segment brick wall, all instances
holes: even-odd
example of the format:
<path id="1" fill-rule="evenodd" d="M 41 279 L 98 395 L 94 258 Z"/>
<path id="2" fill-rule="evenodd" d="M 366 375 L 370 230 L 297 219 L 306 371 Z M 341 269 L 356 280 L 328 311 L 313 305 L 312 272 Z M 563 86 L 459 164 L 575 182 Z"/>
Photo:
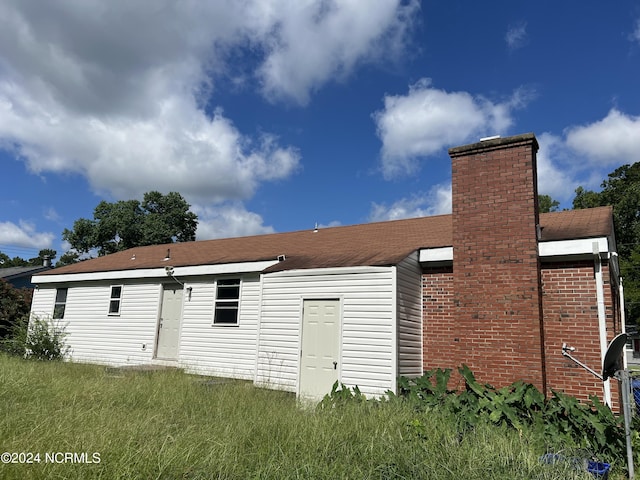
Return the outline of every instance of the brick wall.
<path id="1" fill-rule="evenodd" d="M 422 278 L 423 302 L 423 370 L 427 370 L 439 368 L 450 368 L 455 372 L 458 365 L 452 347 L 452 341 L 456 341 L 454 337 L 458 334 L 456 324 L 456 320 L 453 301 L 453 277 L 452 266 L 425 269 Z M 450 384 L 451 389 L 457 386 Z"/>
<path id="2" fill-rule="evenodd" d="M 596 290 L 593 261 L 588 260 L 547 263 L 542 265 L 541 273 L 545 347 L 546 383 L 547 395 L 553 389 L 573 396 L 587 402 L 592 394 L 604 401 L 603 383 L 589 372 L 562 355 L 561 349 L 563 342 L 576 348 L 575 357 L 593 369 L 600 373 L 601 361 Z M 449 387 L 456 389 L 463 389 L 463 381 L 457 373 L 458 359 L 452 352 L 451 341 L 458 345 L 463 350 L 467 339 L 455 337 L 459 333 L 456 327 L 456 311 L 453 300 L 453 267 L 425 268 L 422 279 L 423 303 L 424 371 L 439 368 L 449 368 L 453 370 Z M 618 304 L 618 289 L 608 265 L 603 264 L 603 273 L 606 313 L 607 343 L 621 332 L 621 319 Z M 614 411 L 618 411 L 620 398 L 619 386 L 617 380 L 611 380 L 612 404 Z"/>
<path id="3" fill-rule="evenodd" d="M 449 151 L 452 160 L 453 208 L 453 301 L 457 332 L 450 340 L 451 352 L 456 351 L 457 364 L 467 363 L 480 382 L 487 382 L 499 387 L 520 379 L 533 384 L 544 392 L 546 387 L 543 354 L 542 320 L 539 261 L 537 253 L 537 185 L 535 157 L 538 145 L 532 133 L 455 148 Z"/>
<path id="4" fill-rule="evenodd" d="M 593 261 L 586 260 L 578 262 L 544 264 L 542 270 L 545 350 L 548 388 L 565 392 L 583 401 L 588 400 L 590 395 L 596 395 L 603 401 L 603 382 L 561 354 L 562 343 L 577 348 L 571 355 L 600 374 L 602 363 L 594 267 Z M 611 284 L 609 266 L 604 263 L 603 270 L 607 332 L 607 344 L 620 332 L 620 318 L 617 306 L 617 287 Z M 619 402 L 618 381 L 613 379 L 610 383 L 614 410 Z"/>
<path id="5" fill-rule="evenodd" d="M 572 264 L 565 263 L 545 265 L 542 270 L 544 325 L 544 334 L 547 341 L 545 347 L 545 355 L 547 359 L 547 380 L 549 388 L 562 391 L 583 400 L 588 400 L 589 395 L 596 393 L 602 398 L 603 388 L 602 382 L 581 367 L 562 355 L 562 344 L 565 343 L 576 348 L 575 357 L 591 368 L 599 372 L 601 368 L 601 348 L 598 333 L 599 328 L 593 262 L 586 261 Z"/>

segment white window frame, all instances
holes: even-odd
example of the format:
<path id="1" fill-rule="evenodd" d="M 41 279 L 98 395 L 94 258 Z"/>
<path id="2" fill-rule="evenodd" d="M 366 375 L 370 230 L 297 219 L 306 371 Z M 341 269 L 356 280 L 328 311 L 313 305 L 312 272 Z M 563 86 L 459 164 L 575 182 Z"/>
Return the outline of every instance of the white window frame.
<path id="1" fill-rule="evenodd" d="M 112 285 L 110 288 L 110 293 L 108 307 L 108 316 L 119 316 L 121 311 L 122 300 L 123 294 L 123 289 L 124 289 L 123 285 Z M 114 289 L 119 289 L 119 297 L 113 297 Z M 112 311 L 112 305 L 117 301 L 117 311 Z"/>
<path id="2" fill-rule="evenodd" d="M 64 317 L 68 295 L 68 290 L 67 286 L 62 288 L 56 288 L 56 294 L 54 302 L 54 306 L 52 318 L 57 320 L 58 319 L 64 319 Z M 58 301 L 58 293 L 64 291 L 64 301 Z M 61 313 L 59 317 L 56 312 L 59 310 L 59 307 L 61 307 Z"/>
<path id="3" fill-rule="evenodd" d="M 217 279 L 214 285 L 215 296 L 213 310 L 212 326 L 239 326 L 242 291 L 242 278 L 238 276 L 239 277 L 228 277 Z M 238 293 L 237 298 L 219 298 L 219 288 L 221 284 L 227 283 L 228 282 L 237 282 Z M 221 321 L 216 319 L 218 310 L 235 310 L 236 311 L 235 322 Z M 230 286 L 236 287 L 236 283 Z"/>

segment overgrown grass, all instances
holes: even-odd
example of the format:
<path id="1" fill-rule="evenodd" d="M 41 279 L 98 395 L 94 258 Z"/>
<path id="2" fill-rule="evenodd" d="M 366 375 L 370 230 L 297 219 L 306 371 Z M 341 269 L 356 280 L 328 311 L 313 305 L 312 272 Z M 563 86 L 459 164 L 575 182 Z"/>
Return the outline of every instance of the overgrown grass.
<path id="1" fill-rule="evenodd" d="M 244 382 L 215 383 L 177 371 L 116 373 L 103 367 L 53 362 L 33 362 L 0 355 L 0 452 L 40 452 L 40 464 L 0 464 L 0 479 L 44 479 L 289 479 L 515 479 L 594 478 L 564 466 L 544 466 L 537 459 L 546 450 L 543 442 L 531 432 L 515 430 L 483 423 L 461 436 L 455 420 L 433 409 L 427 414 L 419 412 L 403 401 L 350 403 L 322 410 L 300 407 L 292 394 L 261 389 Z M 45 463 L 45 452 L 85 452 L 91 461 L 99 453 L 99 463 Z"/>

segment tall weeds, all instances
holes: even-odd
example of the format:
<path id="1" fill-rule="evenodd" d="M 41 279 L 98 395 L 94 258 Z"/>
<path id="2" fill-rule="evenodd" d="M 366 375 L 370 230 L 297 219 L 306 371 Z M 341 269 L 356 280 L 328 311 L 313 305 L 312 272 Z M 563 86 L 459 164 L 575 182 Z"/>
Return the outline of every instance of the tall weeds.
<path id="1" fill-rule="evenodd" d="M 60 362 L 30 362 L 0 354 L 0 450 L 8 452 L 67 452 L 99 454 L 99 463 L 48 463 L 22 464 L 0 464 L 0 479 L 388 479 L 512 479 L 593 478 L 561 465 L 544 466 L 537 462 L 545 441 L 527 428 L 519 431 L 485 421 L 461 436 L 455 416 L 435 408 L 426 412 L 405 401 L 349 401 L 320 408 L 303 408 L 290 393 L 259 389 L 248 383 L 231 381 L 216 383 L 177 371 L 136 372 Z"/>

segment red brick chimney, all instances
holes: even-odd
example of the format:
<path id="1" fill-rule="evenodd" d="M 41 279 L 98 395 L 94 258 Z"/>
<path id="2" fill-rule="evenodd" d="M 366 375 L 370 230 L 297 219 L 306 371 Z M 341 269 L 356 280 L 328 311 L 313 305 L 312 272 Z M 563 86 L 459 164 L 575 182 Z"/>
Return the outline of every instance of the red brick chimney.
<path id="1" fill-rule="evenodd" d="M 456 323 L 454 343 L 458 364 L 466 363 L 479 381 L 501 387 L 520 379 L 533 384 L 542 391 L 546 390 L 542 320 L 540 267 L 537 248 L 538 224 L 536 155 L 538 144 L 533 133 L 504 138 L 493 138 L 473 144 L 450 149 L 449 154 L 452 160 L 453 250 L 454 315 Z"/>

